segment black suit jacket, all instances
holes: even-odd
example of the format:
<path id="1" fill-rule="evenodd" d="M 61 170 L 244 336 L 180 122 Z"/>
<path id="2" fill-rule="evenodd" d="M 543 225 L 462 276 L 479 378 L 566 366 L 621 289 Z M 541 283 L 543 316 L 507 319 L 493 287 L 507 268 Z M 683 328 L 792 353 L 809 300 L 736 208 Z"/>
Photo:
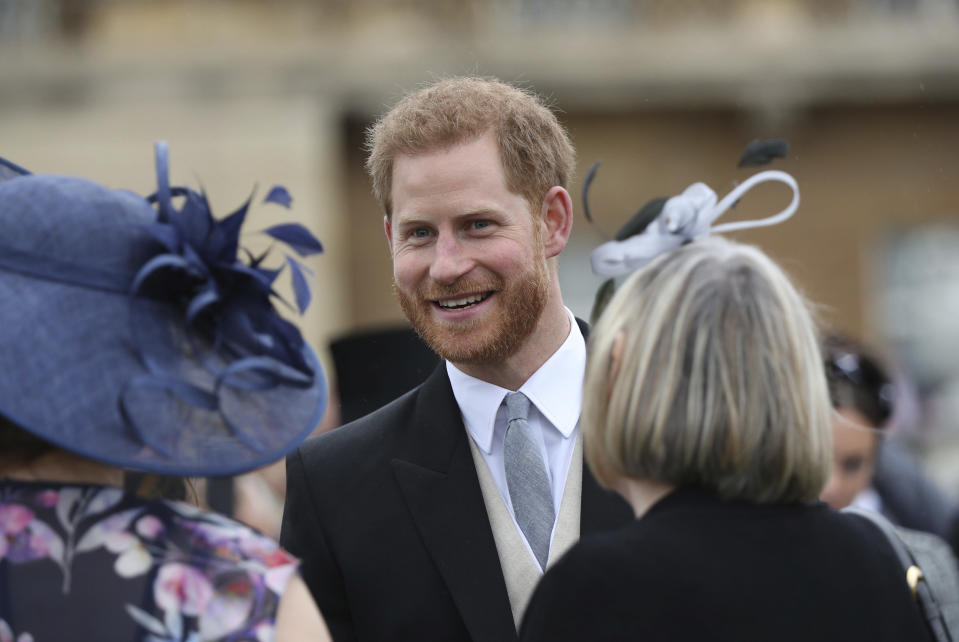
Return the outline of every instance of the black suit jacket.
<path id="1" fill-rule="evenodd" d="M 734 501 L 724 502 L 711 492 L 689 488 L 676 490 L 654 505 L 643 517 L 618 531 L 583 538 L 544 576 L 531 599 L 522 624 L 522 642 L 617 642 L 629 639 L 644 642 L 932 642 L 916 602 L 912 597 L 899 561 L 883 534 L 863 517 L 834 512 L 823 504 L 755 504 Z"/>
<path id="2" fill-rule="evenodd" d="M 443 363 L 422 385 L 370 415 L 304 443 L 287 461 L 287 499 L 282 523 L 281 544 L 302 559 L 302 573 L 337 642 L 387 640 L 506 642 L 517 639 L 502 571 L 462 419 Z M 584 465 L 581 507 L 581 534 L 618 528 L 632 520 L 632 511 L 620 497 L 600 487 Z"/>

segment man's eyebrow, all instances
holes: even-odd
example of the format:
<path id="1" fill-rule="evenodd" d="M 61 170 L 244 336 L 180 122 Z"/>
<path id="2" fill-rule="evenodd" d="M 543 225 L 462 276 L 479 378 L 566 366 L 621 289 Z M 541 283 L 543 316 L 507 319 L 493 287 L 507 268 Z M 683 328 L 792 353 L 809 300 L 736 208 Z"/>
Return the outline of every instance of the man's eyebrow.
<path id="1" fill-rule="evenodd" d="M 497 210 L 491 207 L 482 207 L 457 214 L 452 217 L 456 219 L 474 218 L 480 216 L 488 216 L 496 214 Z"/>
<path id="2" fill-rule="evenodd" d="M 497 214 L 498 210 L 493 207 L 479 207 L 477 208 L 453 214 L 447 217 L 455 221 L 468 219 L 485 216 L 492 216 Z M 430 218 L 413 213 L 405 215 L 396 214 L 395 224 L 399 226 L 422 225 L 432 226 L 436 223 Z"/>
<path id="3" fill-rule="evenodd" d="M 396 214 L 394 224 L 397 226 L 424 225 L 429 225 L 430 223 L 423 217 L 414 214 L 410 215 L 404 215 Z"/>

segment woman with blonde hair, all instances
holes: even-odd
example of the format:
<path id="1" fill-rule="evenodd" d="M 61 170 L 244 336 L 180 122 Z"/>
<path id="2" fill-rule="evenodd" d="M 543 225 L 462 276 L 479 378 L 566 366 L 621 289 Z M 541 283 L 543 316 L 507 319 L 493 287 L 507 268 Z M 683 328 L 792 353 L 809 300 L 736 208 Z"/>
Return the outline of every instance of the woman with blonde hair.
<path id="1" fill-rule="evenodd" d="M 590 336 L 582 421 L 587 459 L 600 482 L 625 496 L 639 519 L 617 532 L 584 538 L 544 576 L 526 612 L 521 640 L 669 640 L 802 641 L 815 640 L 922 641 L 930 638 L 892 550 L 880 532 L 862 518 L 834 512 L 816 500 L 829 477 L 831 454 L 830 403 L 814 324 L 805 302 L 780 268 L 758 249 L 706 234 L 717 209 L 714 198 L 668 204 L 633 248 L 604 247 L 593 264 L 641 264 L 614 296 Z M 712 213 L 706 222 L 696 220 L 704 211 Z"/>

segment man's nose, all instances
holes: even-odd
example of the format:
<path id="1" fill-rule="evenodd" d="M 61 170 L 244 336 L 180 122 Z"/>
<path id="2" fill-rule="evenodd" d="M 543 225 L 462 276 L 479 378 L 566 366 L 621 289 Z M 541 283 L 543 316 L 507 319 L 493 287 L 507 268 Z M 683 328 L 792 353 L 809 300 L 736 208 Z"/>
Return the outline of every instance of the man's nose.
<path id="1" fill-rule="evenodd" d="M 430 268 L 430 276 L 435 282 L 446 285 L 451 284 L 471 270 L 473 266 L 473 261 L 469 256 L 462 244 L 452 235 L 445 235 L 441 234 L 438 238 L 435 245 L 435 253 Z"/>

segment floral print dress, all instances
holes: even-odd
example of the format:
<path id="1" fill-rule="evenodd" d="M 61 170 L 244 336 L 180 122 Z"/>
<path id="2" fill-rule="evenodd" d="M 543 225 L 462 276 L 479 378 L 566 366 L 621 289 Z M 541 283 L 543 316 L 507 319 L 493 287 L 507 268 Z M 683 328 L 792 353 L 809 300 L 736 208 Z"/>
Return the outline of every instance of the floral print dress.
<path id="1" fill-rule="evenodd" d="M 23 482 L 0 480 L 0 642 L 29 642 L 188 641 L 212 640 L 264 642 L 272 640 L 278 601 L 299 563 L 269 538 L 233 520 L 178 502 L 140 499 L 113 487 Z"/>

